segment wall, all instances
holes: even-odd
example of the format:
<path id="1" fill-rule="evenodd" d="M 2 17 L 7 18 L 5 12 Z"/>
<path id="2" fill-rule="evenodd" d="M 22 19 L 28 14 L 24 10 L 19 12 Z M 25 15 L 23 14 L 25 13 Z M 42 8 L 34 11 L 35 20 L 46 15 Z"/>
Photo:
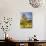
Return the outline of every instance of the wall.
<path id="1" fill-rule="evenodd" d="M 46 39 L 46 14 L 45 16 L 45 26 L 44 31 L 45 29 L 44 34 L 44 39 Z"/>
<path id="2" fill-rule="evenodd" d="M 10 33 L 10 35 L 12 35 L 12 37 L 16 38 L 17 40 L 26 40 L 29 39 L 29 37 L 32 37 L 35 34 L 37 35 L 37 39 L 39 39 L 39 40 L 44 40 L 45 39 L 45 34 L 46 34 L 45 31 L 46 29 L 45 29 L 45 15 L 46 15 L 45 11 L 46 12 L 46 9 L 44 7 L 40 7 L 40 8 L 34 8 L 30 6 L 30 4 L 29 3 L 28 0 L 0 0 L 0 17 L 6 16 L 6 17 L 13 17 L 13 22 L 12 22 L 12 25 L 10 31 L 7 32 Z M 23 11 L 25 12 L 25 11 L 29 11 L 33 13 L 33 20 L 32 21 L 33 21 L 33 28 L 32 29 L 21 29 L 19 24 L 20 24 L 20 16 L 21 16 L 21 12 L 23 12 Z M 2 39 L 3 38 L 4 39 L 4 37 L 0 36 L 0 39 Z M 0 35 L 3 35 L 1 33 L 5 34 L 1 31 Z M 43 5 L 44 6 L 44 4 Z M 45 34 L 44 34 L 45 33 Z"/>

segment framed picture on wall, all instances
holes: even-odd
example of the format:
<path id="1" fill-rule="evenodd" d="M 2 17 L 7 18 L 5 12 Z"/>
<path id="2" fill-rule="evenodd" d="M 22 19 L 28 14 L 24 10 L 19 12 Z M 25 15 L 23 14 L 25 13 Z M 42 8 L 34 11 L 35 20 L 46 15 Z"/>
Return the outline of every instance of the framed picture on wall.
<path id="1" fill-rule="evenodd" d="M 32 28 L 32 12 L 22 12 L 21 15 L 20 24 L 20 28 Z"/>

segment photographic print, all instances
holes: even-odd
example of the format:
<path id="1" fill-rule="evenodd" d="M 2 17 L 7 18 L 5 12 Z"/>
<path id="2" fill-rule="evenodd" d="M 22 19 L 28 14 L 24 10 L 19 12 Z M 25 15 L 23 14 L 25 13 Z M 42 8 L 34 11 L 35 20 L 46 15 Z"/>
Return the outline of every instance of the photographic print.
<path id="1" fill-rule="evenodd" d="M 21 15 L 20 26 L 22 28 L 32 28 L 32 12 L 23 12 Z"/>

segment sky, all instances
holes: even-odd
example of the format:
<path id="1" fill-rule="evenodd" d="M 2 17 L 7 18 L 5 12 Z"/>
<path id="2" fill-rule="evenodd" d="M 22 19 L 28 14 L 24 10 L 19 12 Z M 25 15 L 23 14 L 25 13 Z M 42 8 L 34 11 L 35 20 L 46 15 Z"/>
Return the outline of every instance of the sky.
<path id="1" fill-rule="evenodd" d="M 32 12 L 23 12 L 23 15 L 24 13 L 27 18 L 28 19 L 32 20 Z"/>

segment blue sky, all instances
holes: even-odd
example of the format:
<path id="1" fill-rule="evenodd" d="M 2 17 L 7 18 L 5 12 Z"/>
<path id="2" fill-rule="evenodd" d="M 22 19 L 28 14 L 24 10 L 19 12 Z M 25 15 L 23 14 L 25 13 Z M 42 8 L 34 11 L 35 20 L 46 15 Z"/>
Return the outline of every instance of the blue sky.
<path id="1" fill-rule="evenodd" d="M 32 20 L 32 12 L 23 12 L 23 15 L 24 13 L 27 18 L 28 19 Z"/>

